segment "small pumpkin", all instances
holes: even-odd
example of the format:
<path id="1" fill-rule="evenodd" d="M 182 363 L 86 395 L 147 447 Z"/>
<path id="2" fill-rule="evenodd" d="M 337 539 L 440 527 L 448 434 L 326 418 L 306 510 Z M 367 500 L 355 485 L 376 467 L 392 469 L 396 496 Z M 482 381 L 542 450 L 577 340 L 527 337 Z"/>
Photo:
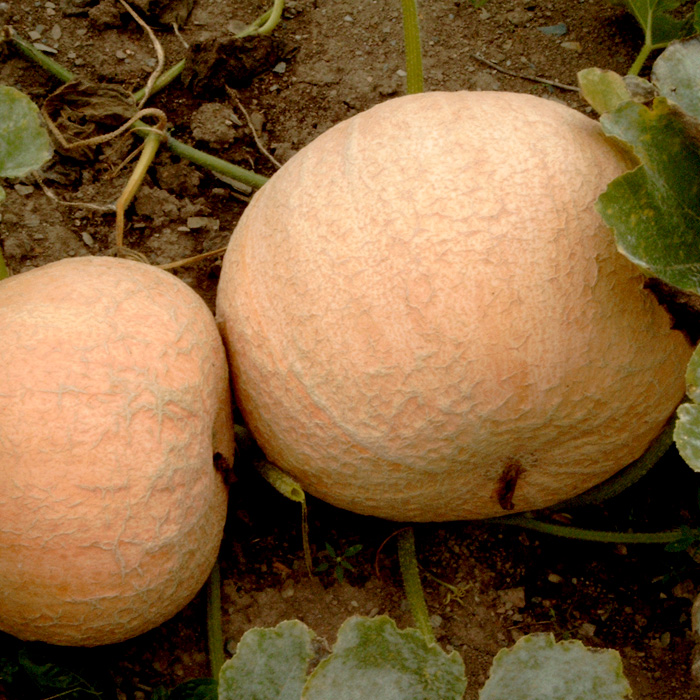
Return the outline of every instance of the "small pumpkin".
<path id="1" fill-rule="evenodd" d="M 233 436 L 226 358 L 214 317 L 198 295 L 173 275 L 141 263 L 111 258 L 86 257 L 59 261 L 0 281 L 0 368 L 0 629 L 21 638 L 58 644 L 89 646 L 123 641 L 157 626 L 182 609 L 200 589 L 215 562 L 222 536 L 227 504 L 227 488 L 222 474 L 214 467 L 233 464 Z"/>

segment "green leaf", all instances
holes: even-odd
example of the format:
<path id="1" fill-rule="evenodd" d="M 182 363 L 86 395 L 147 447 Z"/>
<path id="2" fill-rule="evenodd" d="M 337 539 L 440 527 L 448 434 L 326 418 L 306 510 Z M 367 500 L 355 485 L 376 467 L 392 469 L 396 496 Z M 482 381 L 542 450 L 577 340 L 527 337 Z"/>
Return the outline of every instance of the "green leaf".
<path id="1" fill-rule="evenodd" d="M 651 108 L 635 102 L 628 102 L 601 117 L 601 125 L 606 133 L 629 144 L 640 163 L 638 167 L 616 178 L 598 199 L 597 208 L 606 223 L 614 229 L 618 248 L 630 259 L 648 273 L 686 291 L 700 292 L 700 178 L 700 145 L 689 130 L 686 118 L 662 96 L 655 99 Z"/>
<path id="2" fill-rule="evenodd" d="M 307 673 L 308 666 L 314 655 L 312 643 L 316 635 L 298 620 L 280 622 L 274 629 L 255 628 L 247 631 L 241 638 L 234 656 L 222 665 L 219 682 L 219 700 L 300 700 Z"/>
<path id="3" fill-rule="evenodd" d="M 501 650 L 494 659 L 488 681 L 479 694 L 479 700 L 624 700 L 631 696 L 631 688 L 624 676 L 620 656 L 616 651 L 605 649 L 588 649 L 578 640 L 556 642 L 552 634 L 531 634 L 520 639 L 512 648 Z"/>
<path id="4" fill-rule="evenodd" d="M 20 177 L 41 167 L 52 155 L 52 146 L 36 105 L 23 93 L 9 86 L 0 86 L 0 177 Z"/>
<path id="5" fill-rule="evenodd" d="M 466 685 L 463 662 L 456 651 L 448 655 L 436 644 L 428 644 L 421 633 L 415 629 L 399 630 L 391 619 L 385 616 L 371 618 L 351 617 L 341 626 L 332 655 L 321 662 L 311 675 L 303 691 L 302 700 L 354 700 L 358 698 L 370 698 L 374 700 L 457 700 L 462 698 Z"/>
<path id="6" fill-rule="evenodd" d="M 325 545 L 325 549 L 327 554 L 335 559 L 337 557 L 335 549 L 328 543 L 326 541 Z"/>
<path id="7" fill-rule="evenodd" d="M 75 671 L 67 667 L 46 660 L 40 655 L 35 655 L 26 648 L 18 650 L 18 664 L 22 671 L 28 676 L 35 687 L 46 696 L 60 695 L 63 700 L 84 700 L 88 698 L 103 698 L 103 693 Z"/>
<path id="8" fill-rule="evenodd" d="M 656 60 L 652 68 L 651 79 L 661 95 L 678 105 L 691 116 L 700 119 L 700 39 L 696 37 L 673 43 L 664 50 Z M 700 2 L 696 8 L 700 9 Z"/>
<path id="9" fill-rule="evenodd" d="M 342 557 L 349 557 L 353 556 L 357 554 L 362 550 L 363 546 L 362 544 L 356 544 L 346 549 Z"/>
<path id="10" fill-rule="evenodd" d="M 212 678 L 205 678 L 201 679 L 195 679 L 184 682 L 172 689 L 157 696 L 158 700 L 217 700 L 218 696 L 218 682 Z M 150 700 L 156 700 L 153 696 Z"/>
<path id="11" fill-rule="evenodd" d="M 693 31 L 692 17 L 679 19 L 667 14 L 682 5 L 681 0 L 622 0 L 619 4 L 623 4 L 635 17 L 643 30 L 649 44 L 656 47 L 665 45 L 675 39 L 690 35 Z"/>
<path id="12" fill-rule="evenodd" d="M 577 75 L 579 85 L 582 95 L 587 101 L 600 115 L 612 111 L 621 104 L 631 99 L 631 95 L 622 77 L 614 71 L 601 69 L 593 67 L 582 70 Z"/>
<path id="13" fill-rule="evenodd" d="M 700 346 L 693 354 L 686 370 L 686 392 L 691 402 L 681 404 L 677 410 L 677 420 L 674 432 L 674 438 L 678 451 L 686 462 L 696 471 L 700 471 Z"/>

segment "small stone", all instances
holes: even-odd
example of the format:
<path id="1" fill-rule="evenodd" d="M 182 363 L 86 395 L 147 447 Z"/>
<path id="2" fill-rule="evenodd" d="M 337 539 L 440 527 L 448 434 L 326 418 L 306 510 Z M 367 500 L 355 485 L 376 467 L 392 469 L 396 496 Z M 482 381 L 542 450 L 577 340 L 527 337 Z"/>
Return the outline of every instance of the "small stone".
<path id="1" fill-rule="evenodd" d="M 432 628 L 436 630 L 440 628 L 444 622 L 442 617 L 438 614 L 434 614 L 430 616 L 429 621 Z"/>
<path id="2" fill-rule="evenodd" d="M 87 232 L 83 231 L 82 233 L 81 231 L 81 236 L 84 242 L 87 246 L 93 246 L 94 244 L 94 240 L 91 235 Z"/>
<path id="3" fill-rule="evenodd" d="M 551 583 L 560 584 L 562 583 L 564 579 L 559 575 L 555 573 L 551 573 L 548 575 L 548 579 Z"/>
<path id="4" fill-rule="evenodd" d="M 32 45 L 37 49 L 46 53 L 57 53 L 57 49 L 54 48 L 42 43 L 38 42 L 34 42 Z"/>
<path id="5" fill-rule="evenodd" d="M 279 74 L 283 74 L 286 70 L 287 66 L 286 62 L 283 61 L 278 63 L 273 67 L 272 71 Z"/>
<path id="6" fill-rule="evenodd" d="M 596 627 L 594 624 L 586 622 L 581 625 L 579 629 L 579 633 L 581 636 L 589 638 L 594 636 L 596 631 Z"/>
<path id="7" fill-rule="evenodd" d="M 505 16 L 508 21 L 515 26 L 525 26 L 532 18 L 534 13 L 528 11 L 521 8 L 508 12 Z"/>
<path id="8" fill-rule="evenodd" d="M 347 15 L 343 18 L 345 22 L 354 22 L 354 18 L 350 15 Z"/>
<path id="9" fill-rule="evenodd" d="M 57 24 L 55 24 L 52 28 L 50 34 L 51 38 L 57 41 L 61 39 L 62 33 L 61 27 Z"/>
<path id="10" fill-rule="evenodd" d="M 28 32 L 28 36 L 31 41 L 38 41 L 41 37 L 41 33 L 36 30 L 31 30 L 33 31 Z"/>
<path id="11" fill-rule="evenodd" d="M 503 88 L 497 77 L 488 71 L 478 71 L 470 81 L 470 89 L 478 91 L 497 91 Z"/>
<path id="12" fill-rule="evenodd" d="M 56 10 L 55 10 L 51 8 L 47 8 L 46 11 L 47 16 L 53 16 L 56 14 Z"/>
<path id="13" fill-rule="evenodd" d="M 562 36 L 568 33 L 568 26 L 564 23 L 559 23 L 559 24 L 541 27 L 537 28 L 539 31 L 547 35 L 556 36 Z"/>
<path id="14" fill-rule="evenodd" d="M 502 602 L 506 610 L 510 610 L 514 608 L 523 608 L 526 604 L 524 587 L 516 587 L 518 588 L 505 589 L 498 592 L 498 595 Z"/>
<path id="15" fill-rule="evenodd" d="M 252 127 L 258 135 L 262 132 L 264 121 L 263 115 L 259 112 L 254 112 L 250 114 L 250 120 Z"/>
<path id="16" fill-rule="evenodd" d="M 696 596 L 696 592 L 694 584 L 689 578 L 675 585 L 671 593 L 677 598 L 685 598 L 691 600 L 695 600 Z"/>
<path id="17" fill-rule="evenodd" d="M 206 228 L 212 230 L 218 230 L 220 223 L 218 219 L 210 217 L 193 216 L 187 218 L 187 226 L 189 230 Z"/>
<path id="18" fill-rule="evenodd" d="M 119 59 L 123 59 L 122 60 L 127 58 L 127 54 L 122 50 L 120 49 L 115 52 L 115 56 Z"/>
<path id="19" fill-rule="evenodd" d="M 34 192 L 34 187 L 30 185 L 16 184 L 13 189 L 21 196 L 26 196 Z"/>
<path id="20" fill-rule="evenodd" d="M 561 43 L 561 47 L 567 50 L 579 52 L 583 51 L 582 50 L 582 45 L 577 41 L 569 41 Z"/>

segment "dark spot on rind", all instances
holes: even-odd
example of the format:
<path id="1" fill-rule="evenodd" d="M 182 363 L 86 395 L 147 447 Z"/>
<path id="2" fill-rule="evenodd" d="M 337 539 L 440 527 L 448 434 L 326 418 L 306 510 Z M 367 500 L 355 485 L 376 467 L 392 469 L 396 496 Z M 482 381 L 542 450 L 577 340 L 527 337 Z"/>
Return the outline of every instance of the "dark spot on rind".
<path id="1" fill-rule="evenodd" d="M 501 508 L 506 511 L 513 510 L 514 506 L 513 501 L 518 480 L 525 471 L 525 468 L 517 461 L 513 461 L 506 464 L 499 477 L 497 486 L 495 491 L 495 495 Z"/>
<path id="2" fill-rule="evenodd" d="M 222 476 L 226 484 L 229 485 L 235 480 L 233 472 L 233 466 L 229 460 L 225 456 L 218 452 L 213 454 L 213 463 L 214 467 Z"/>

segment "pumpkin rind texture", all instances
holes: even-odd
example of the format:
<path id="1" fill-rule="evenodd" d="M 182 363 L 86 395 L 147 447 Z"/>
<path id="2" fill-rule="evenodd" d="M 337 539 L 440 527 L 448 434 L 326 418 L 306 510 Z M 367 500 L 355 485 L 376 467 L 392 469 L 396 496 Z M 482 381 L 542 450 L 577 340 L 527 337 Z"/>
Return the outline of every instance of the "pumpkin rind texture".
<path id="1" fill-rule="evenodd" d="M 629 157 L 605 138 L 596 122 L 559 103 L 528 95 L 497 92 L 415 94 L 386 102 L 332 127 L 288 161 L 254 197 L 233 234 L 224 261 L 217 300 L 217 317 L 227 345 L 238 405 L 268 459 L 293 476 L 311 493 L 344 509 L 396 520 L 425 521 L 484 518 L 549 506 L 593 487 L 641 455 L 666 422 L 684 395 L 684 370 L 692 348 L 650 292 L 638 270 L 616 250 L 612 234 L 595 210 L 595 201 L 610 181 L 631 167 Z"/>
<path id="2" fill-rule="evenodd" d="M 0 394 L 0 629 L 21 638 L 65 645 L 91 646 L 122 641 L 158 626 L 183 608 L 204 584 L 218 553 L 227 507 L 227 486 L 213 462 L 233 464 L 233 432 L 226 357 L 213 316 L 199 296 L 175 276 L 139 262 L 88 257 L 61 261 L 0 281 L 0 364 L 2 375 Z"/>

